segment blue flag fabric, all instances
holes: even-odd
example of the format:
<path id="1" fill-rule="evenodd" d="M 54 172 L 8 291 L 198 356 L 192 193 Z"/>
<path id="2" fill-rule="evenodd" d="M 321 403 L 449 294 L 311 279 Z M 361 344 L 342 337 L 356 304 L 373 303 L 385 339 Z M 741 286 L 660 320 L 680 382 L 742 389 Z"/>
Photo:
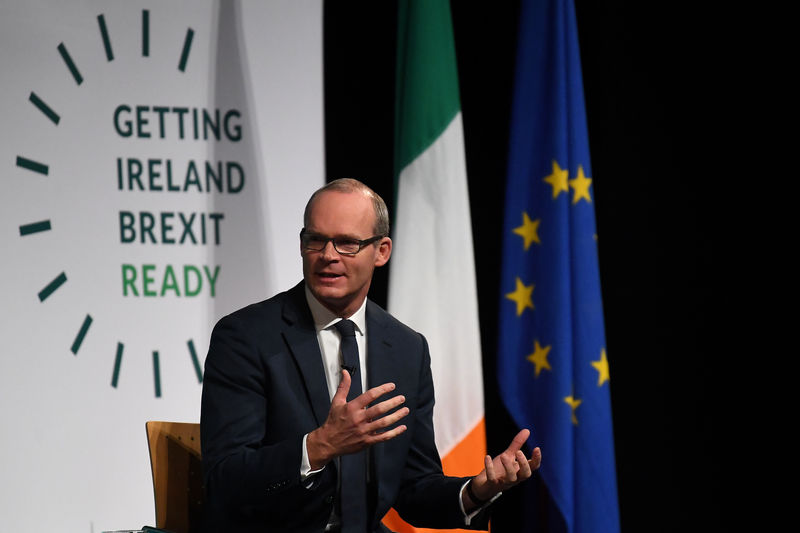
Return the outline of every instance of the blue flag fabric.
<path id="1" fill-rule="evenodd" d="M 523 0 L 511 131 L 504 229 L 499 330 L 498 375 L 501 397 L 518 426 L 533 429 L 529 444 L 543 449 L 542 479 L 569 533 L 618 532 L 619 520 L 608 371 L 597 255 L 594 202 L 576 22 L 573 0 Z"/>

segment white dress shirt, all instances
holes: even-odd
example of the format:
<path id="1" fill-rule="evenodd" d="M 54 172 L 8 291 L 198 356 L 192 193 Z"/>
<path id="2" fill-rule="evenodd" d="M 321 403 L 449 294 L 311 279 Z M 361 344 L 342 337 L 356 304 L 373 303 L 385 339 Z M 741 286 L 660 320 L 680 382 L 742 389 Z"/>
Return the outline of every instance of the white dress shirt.
<path id="1" fill-rule="evenodd" d="M 341 348 L 341 338 L 334 325 L 342 319 L 322 305 L 313 295 L 306 285 L 305 292 L 307 301 L 313 318 L 324 366 L 330 400 L 334 396 L 341 379 L 342 363 Z M 366 342 L 366 298 L 360 307 L 349 319 L 355 324 L 356 340 L 358 348 L 360 367 L 357 374 L 361 380 L 362 391 L 367 391 L 366 366 L 368 356 Z"/>
<path id="2" fill-rule="evenodd" d="M 305 285 L 306 299 L 312 314 L 323 363 L 330 400 L 334 396 L 341 380 L 342 363 L 341 348 L 341 337 L 334 325 L 342 319 L 322 305 Z M 367 390 L 366 367 L 367 356 L 366 335 L 366 298 L 361 306 L 352 316 L 348 317 L 355 325 L 356 341 L 358 346 L 360 367 L 357 374 L 361 380 L 362 392 Z M 310 476 L 322 471 L 324 467 L 312 471 L 306 445 L 307 434 L 303 437 L 302 446 L 301 479 L 305 480 Z"/>

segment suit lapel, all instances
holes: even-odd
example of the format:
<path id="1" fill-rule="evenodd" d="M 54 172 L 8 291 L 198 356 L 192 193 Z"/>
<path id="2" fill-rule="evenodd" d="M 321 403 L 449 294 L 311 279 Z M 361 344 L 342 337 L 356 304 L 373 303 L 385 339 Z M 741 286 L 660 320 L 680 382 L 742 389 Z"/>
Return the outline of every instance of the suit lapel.
<path id="1" fill-rule="evenodd" d="M 317 424 L 322 425 L 326 420 L 330 406 L 327 385 L 320 350 L 312 317 L 305 298 L 303 281 L 290 290 L 283 309 L 283 317 L 288 326 L 283 333 L 283 337 L 290 349 L 292 355 L 302 374 L 306 389 Z"/>
<path id="2" fill-rule="evenodd" d="M 397 363 L 392 341 L 383 316 L 384 311 L 368 300 L 366 316 L 367 330 L 368 376 L 368 389 L 394 380 L 395 376 L 394 370 Z"/>
<path id="3" fill-rule="evenodd" d="M 393 345 L 391 331 L 387 328 L 385 311 L 372 302 L 368 300 L 366 315 L 367 331 L 368 389 L 389 382 L 395 382 L 397 376 L 396 371 L 397 365 L 401 363 Z M 374 475 L 373 479 L 385 479 L 380 473 L 386 459 L 384 456 L 385 446 L 379 445 L 370 448 L 372 467 Z M 381 483 L 377 483 L 375 498 L 375 503 L 381 501 L 382 497 L 383 487 Z"/>

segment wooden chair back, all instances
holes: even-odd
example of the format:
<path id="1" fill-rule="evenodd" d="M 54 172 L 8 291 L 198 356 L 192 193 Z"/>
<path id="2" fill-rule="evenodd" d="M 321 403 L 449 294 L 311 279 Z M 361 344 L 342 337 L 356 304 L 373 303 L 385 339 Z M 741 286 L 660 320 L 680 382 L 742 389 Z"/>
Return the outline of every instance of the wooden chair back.
<path id="1" fill-rule="evenodd" d="M 153 482 L 156 516 L 156 527 L 176 533 L 194 533 L 202 529 L 202 512 L 204 496 L 200 440 L 200 425 L 195 423 L 184 423 L 157 421 L 147 421 L 146 426 Z"/>

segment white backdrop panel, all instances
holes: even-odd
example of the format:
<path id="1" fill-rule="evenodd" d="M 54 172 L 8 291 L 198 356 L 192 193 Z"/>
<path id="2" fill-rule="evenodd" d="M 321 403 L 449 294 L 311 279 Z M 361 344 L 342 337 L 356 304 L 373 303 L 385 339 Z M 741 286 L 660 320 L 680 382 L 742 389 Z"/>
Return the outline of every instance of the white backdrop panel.
<path id="1" fill-rule="evenodd" d="M 0 98 L 4 128 L 0 129 L 0 294 L 0 330 L 4 348 L 0 356 L 0 511 L 4 529 L 18 531 L 98 531 L 154 525 L 152 490 L 144 428 L 146 419 L 199 421 L 201 387 L 195 362 L 202 368 L 212 325 L 223 314 L 292 286 L 302 276 L 297 240 L 305 200 L 324 180 L 321 0 L 126 2 L 35 0 L 0 4 Z"/>

